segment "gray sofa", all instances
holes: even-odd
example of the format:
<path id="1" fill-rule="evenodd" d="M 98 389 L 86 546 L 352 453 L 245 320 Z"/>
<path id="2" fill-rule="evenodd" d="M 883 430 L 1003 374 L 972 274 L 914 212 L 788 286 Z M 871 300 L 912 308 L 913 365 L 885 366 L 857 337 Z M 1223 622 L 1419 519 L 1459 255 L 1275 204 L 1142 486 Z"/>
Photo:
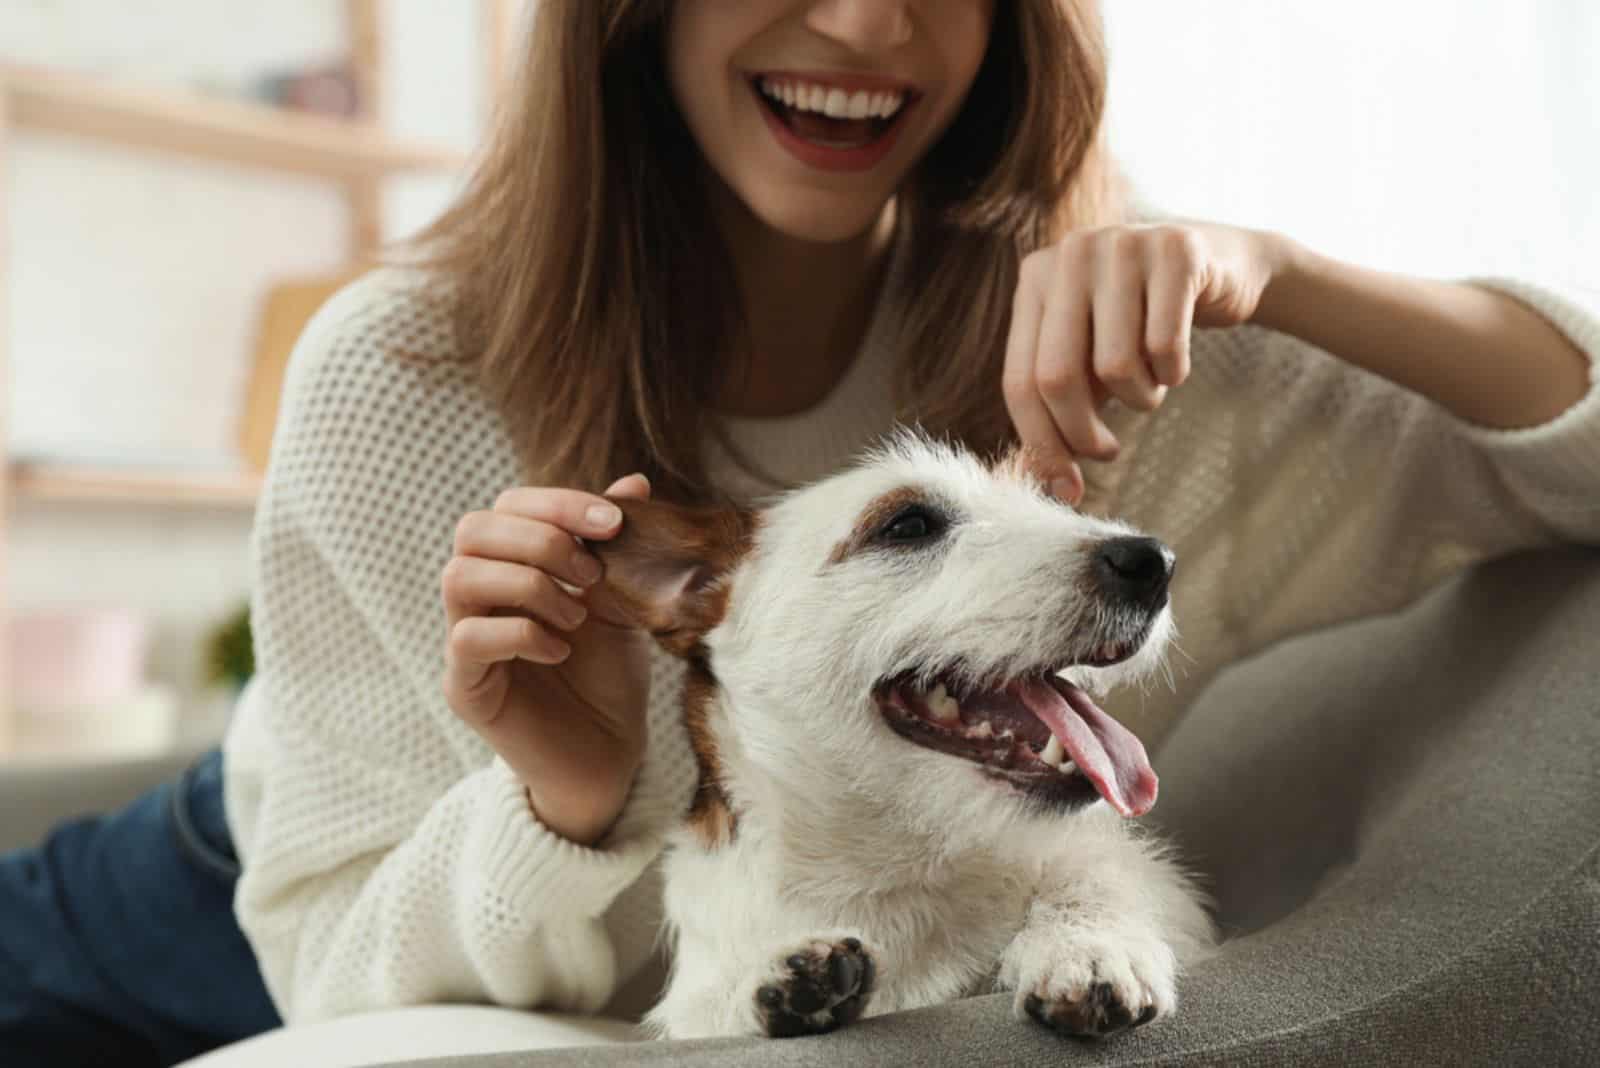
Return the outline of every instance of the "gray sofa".
<path id="1" fill-rule="evenodd" d="M 1162 777 L 1161 822 L 1211 882 L 1228 942 L 1220 954 L 1187 977 L 1176 1017 L 1096 1046 L 1067 1041 L 1011 1018 L 1008 996 L 990 996 L 861 1022 L 835 1035 L 782 1041 L 726 1039 L 415 1061 L 442 1068 L 576 1068 L 591 1065 L 1088 1065 L 1600 1065 L 1600 553 L 1564 549 L 1499 560 L 1457 577 L 1402 613 L 1291 640 L 1233 668 L 1211 686 L 1155 760 Z M 12 780 L 0 776 L 0 824 L 13 818 Z"/>

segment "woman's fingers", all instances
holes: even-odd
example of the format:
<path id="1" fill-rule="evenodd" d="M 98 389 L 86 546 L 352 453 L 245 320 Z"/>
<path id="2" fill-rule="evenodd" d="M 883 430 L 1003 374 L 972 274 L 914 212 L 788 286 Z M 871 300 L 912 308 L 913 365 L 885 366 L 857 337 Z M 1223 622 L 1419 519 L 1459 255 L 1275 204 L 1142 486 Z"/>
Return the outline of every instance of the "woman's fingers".
<path id="1" fill-rule="evenodd" d="M 494 504 L 493 512 L 542 522 L 578 537 L 605 538 L 614 534 L 621 524 L 622 516 L 616 505 L 600 496 L 575 490 L 538 487 L 519 487 L 502 492 Z"/>
<path id="2" fill-rule="evenodd" d="M 1092 366 L 1094 376 L 1108 392 L 1130 408 L 1141 411 L 1151 411 L 1158 407 L 1164 395 L 1146 362 L 1144 348 L 1145 318 L 1145 276 L 1142 264 L 1130 253 L 1103 264 L 1093 299 L 1093 343 Z"/>
<path id="3" fill-rule="evenodd" d="M 1154 266 L 1148 282 L 1143 342 L 1155 380 L 1162 386 L 1173 387 L 1180 385 L 1187 379 L 1190 367 L 1190 345 L 1197 293 L 1195 282 L 1197 269 L 1192 262 L 1193 249 L 1159 259 Z"/>
<path id="4" fill-rule="evenodd" d="M 1070 234 L 1056 245 L 1032 253 L 1023 260 L 1007 345 L 1004 390 L 1008 412 L 1041 473 L 1050 478 L 1069 472 L 1076 490 L 1056 493 L 1076 503 L 1081 494 L 1080 458 L 1108 461 L 1118 456 L 1119 444 L 1099 412 L 1107 398 L 1114 397 L 1133 410 L 1150 412 L 1162 405 L 1169 389 L 1183 383 L 1189 375 L 1192 329 L 1204 281 L 1215 266 L 1204 237 L 1192 228 L 1180 226 L 1116 226 Z"/>
<path id="5" fill-rule="evenodd" d="M 563 661 L 570 652 L 570 645 L 537 621 L 523 616 L 502 615 L 498 616 L 475 616 L 462 619 L 451 628 L 448 647 L 449 660 L 453 666 L 467 669 L 487 667 L 518 658 L 541 664 L 554 664 Z"/>
<path id="6" fill-rule="evenodd" d="M 577 536 L 611 537 L 621 528 L 621 509 L 602 497 L 571 490 L 524 487 L 501 493 L 494 510 L 471 513 L 457 525 L 454 554 L 441 575 L 441 590 L 450 629 L 450 657 L 478 668 L 517 657 L 550 664 L 564 660 L 570 650 L 554 631 L 576 631 L 588 617 L 588 608 L 574 593 L 598 581 L 604 572 L 598 560 L 581 546 Z M 650 495 L 649 481 L 640 473 L 615 481 L 607 492 L 623 498 L 642 498 Z"/>
<path id="7" fill-rule="evenodd" d="M 505 663 L 517 659 L 542 664 L 560 664 L 570 655 L 570 646 L 533 619 L 514 616 L 473 616 L 456 621 L 450 628 L 445 649 L 446 668 L 443 679 L 443 692 L 452 710 L 477 729 L 485 729 L 503 710 L 511 677 Z"/>
<path id="8" fill-rule="evenodd" d="M 487 615 L 498 610 L 519 612 L 560 630 L 573 631 L 587 618 L 588 610 L 581 601 L 567 592 L 545 572 L 527 565 L 473 556 L 456 556 L 446 565 L 441 582 L 448 623 L 452 625 L 468 616 Z"/>
<path id="9" fill-rule="evenodd" d="M 1014 303 L 1008 336 L 1002 387 L 1008 413 L 1039 474 L 1045 478 L 1056 496 L 1074 502 L 1082 496 L 1083 484 L 1081 472 L 1047 405 L 1036 380 L 1036 360 L 1040 327 L 1044 311 L 1043 282 L 1047 280 L 1048 261 L 1041 257 L 1031 257 L 1025 263 Z"/>
<path id="10" fill-rule="evenodd" d="M 575 587 L 584 588 L 598 581 L 604 572 L 598 560 L 583 548 L 572 534 L 550 523 L 500 511 L 471 513 L 458 524 L 455 543 L 455 555 L 501 560 L 536 568 Z M 607 501 L 607 506 L 618 512 L 618 520 L 611 532 L 620 527 L 620 510 Z"/>
<path id="11" fill-rule="evenodd" d="M 1092 267 L 1080 256 L 1060 255 L 1040 326 L 1034 370 L 1035 384 L 1054 422 L 1072 455 L 1107 461 L 1117 454 L 1117 441 L 1095 411 L 1093 384 L 1093 348 L 1100 341 L 1094 334 L 1096 297 L 1085 274 Z"/>

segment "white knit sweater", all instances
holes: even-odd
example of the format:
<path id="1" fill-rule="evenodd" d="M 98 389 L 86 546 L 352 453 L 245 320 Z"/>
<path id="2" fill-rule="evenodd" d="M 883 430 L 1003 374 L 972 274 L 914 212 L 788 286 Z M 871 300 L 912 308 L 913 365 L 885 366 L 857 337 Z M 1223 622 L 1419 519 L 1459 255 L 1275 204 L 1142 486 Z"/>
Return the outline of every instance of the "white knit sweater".
<path id="1" fill-rule="evenodd" d="M 355 283 L 316 316 L 293 357 L 254 540 L 257 671 L 226 742 L 226 811 L 245 866 L 235 905 L 279 1010 L 292 1022 L 400 1004 L 455 1000 L 599 1010 L 629 976 L 648 976 L 660 917 L 654 864 L 666 825 L 688 805 L 696 773 L 678 718 L 679 672 L 671 660 L 659 658 L 650 698 L 650 752 L 619 825 L 596 850 L 565 842 L 534 821 L 516 780 L 477 735 L 453 716 L 440 693 L 446 626 L 438 588 L 457 520 L 521 481 L 506 430 L 468 372 L 447 358 L 452 348 L 442 303 L 424 296 L 417 277 L 387 271 Z M 1178 556 L 1173 600 L 1183 637 L 1176 692 L 1112 695 L 1106 707 L 1154 746 L 1217 669 L 1288 634 L 1398 607 L 1462 565 L 1520 548 L 1565 541 L 1600 543 L 1600 386 L 1552 423 L 1515 432 L 1472 428 L 1431 403 L 1289 337 L 1249 327 L 1194 333 L 1192 377 L 1149 416 L 1114 405 L 1107 419 L 1125 447 L 1115 465 L 1088 465 L 1086 510 L 1122 517 L 1168 541 Z M 787 419 L 732 421 L 732 438 L 773 475 L 802 482 L 833 470 L 889 426 L 894 279 L 848 376 L 817 408 Z M 1546 289 L 1486 281 L 1527 302 L 1600 362 L 1600 319 Z M 720 463 L 718 480 L 743 496 L 761 487 Z"/>

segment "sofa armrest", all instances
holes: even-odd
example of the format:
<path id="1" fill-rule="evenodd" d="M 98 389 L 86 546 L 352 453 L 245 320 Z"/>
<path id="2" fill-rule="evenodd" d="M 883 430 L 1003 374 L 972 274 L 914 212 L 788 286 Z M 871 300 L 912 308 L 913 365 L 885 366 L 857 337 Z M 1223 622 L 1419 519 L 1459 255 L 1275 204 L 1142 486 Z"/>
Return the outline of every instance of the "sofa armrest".
<path id="1" fill-rule="evenodd" d="M 100 813 L 120 807 L 145 791 L 180 773 L 199 753 L 187 750 L 133 760 L 75 763 L 0 761 L 0 851 L 30 845 L 44 836 L 55 825 L 76 816 Z"/>
<path id="2" fill-rule="evenodd" d="M 1230 669 L 1204 694 L 1160 755 L 1164 825 L 1213 884 L 1228 944 L 1185 978 L 1174 1018 L 1099 1045 L 1072 1043 L 1011 1017 L 1009 997 L 1000 994 L 866 1020 L 833 1035 L 793 1040 L 723 1039 L 429 1060 L 437 1068 L 635 1066 L 1040 1065 L 1236 1065 L 1593 1063 L 1600 1046 L 1600 742 L 1600 553 L 1562 550 L 1506 558 L 1456 577 L 1402 613 L 1296 638 Z"/>

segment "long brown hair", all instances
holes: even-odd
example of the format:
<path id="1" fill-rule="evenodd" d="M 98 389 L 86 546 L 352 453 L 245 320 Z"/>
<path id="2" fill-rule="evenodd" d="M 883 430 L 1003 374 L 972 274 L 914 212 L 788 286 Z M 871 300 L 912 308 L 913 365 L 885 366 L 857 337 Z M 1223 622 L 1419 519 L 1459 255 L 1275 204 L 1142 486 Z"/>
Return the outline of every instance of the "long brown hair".
<path id="1" fill-rule="evenodd" d="M 691 501 L 709 496 L 701 455 L 706 407 L 739 336 L 738 302 L 728 262 L 698 183 L 699 151 L 672 99 L 665 71 L 664 36 L 671 0 L 542 0 L 490 138 L 461 199 L 411 244 L 408 257 L 438 271 L 451 287 L 458 347 L 506 418 L 530 482 L 598 489 L 626 471 L 645 470 L 660 495 Z M 1010 307 L 1021 257 L 1067 228 L 1104 224 L 1120 218 L 1120 196 L 1101 139 L 1107 65 L 1096 0 L 999 0 L 987 54 L 962 109 L 902 190 L 899 217 L 916 245 L 909 256 L 897 367 L 901 416 L 985 450 L 1000 447 L 1011 435 L 999 386 Z"/>

